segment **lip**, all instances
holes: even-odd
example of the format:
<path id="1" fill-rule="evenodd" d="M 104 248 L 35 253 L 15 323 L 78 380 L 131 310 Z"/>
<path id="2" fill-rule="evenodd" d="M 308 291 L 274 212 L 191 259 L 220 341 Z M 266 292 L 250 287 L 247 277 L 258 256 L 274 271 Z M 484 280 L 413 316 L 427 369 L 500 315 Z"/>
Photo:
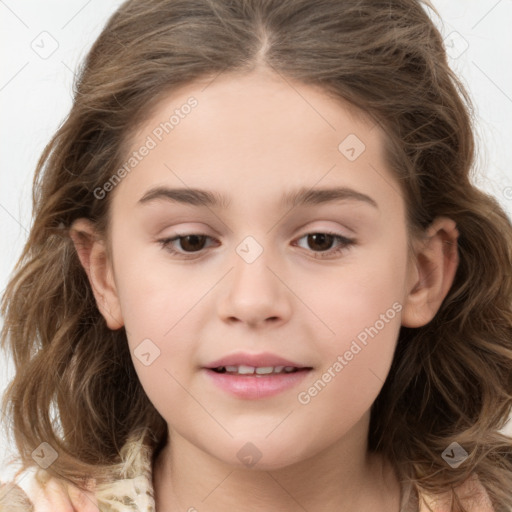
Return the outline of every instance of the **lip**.
<path id="1" fill-rule="evenodd" d="M 245 352 L 235 352 L 210 363 L 201 369 L 210 381 L 222 390 L 238 398 L 252 400 L 271 397 L 283 392 L 295 386 L 311 373 L 312 367 L 290 360 L 268 352 L 253 354 Z M 254 374 L 244 375 L 236 375 L 225 373 L 217 373 L 213 369 L 225 366 L 239 366 L 241 365 L 256 367 L 272 367 L 281 366 L 298 368 L 297 372 L 268 375 L 258 375 Z"/>
<path id="2" fill-rule="evenodd" d="M 271 397 L 281 393 L 298 385 L 313 370 L 310 368 L 303 368 L 299 371 L 288 374 L 284 373 L 272 375 L 237 375 L 222 373 L 218 373 L 211 369 L 203 367 L 202 371 L 210 381 L 222 390 L 238 398 L 249 400 L 261 399 Z"/>
<path id="3" fill-rule="evenodd" d="M 256 367 L 260 367 L 291 366 L 299 369 L 306 368 L 311 368 L 294 361 L 289 360 L 268 352 L 254 354 L 243 352 L 237 352 L 221 358 L 205 365 L 204 368 L 208 369 L 217 368 L 223 366 L 238 366 L 242 365 Z"/>

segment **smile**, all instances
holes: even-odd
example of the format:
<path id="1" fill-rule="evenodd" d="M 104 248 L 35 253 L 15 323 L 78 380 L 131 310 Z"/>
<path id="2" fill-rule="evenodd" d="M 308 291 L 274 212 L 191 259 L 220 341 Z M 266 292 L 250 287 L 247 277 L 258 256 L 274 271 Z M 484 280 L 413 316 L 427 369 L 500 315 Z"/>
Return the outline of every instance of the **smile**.
<path id="1" fill-rule="evenodd" d="M 286 373 L 291 373 L 295 372 L 299 370 L 299 368 L 291 366 L 260 367 L 256 367 L 244 365 L 237 366 L 221 366 L 212 370 L 218 373 L 223 373 L 245 375 L 264 375 Z"/>

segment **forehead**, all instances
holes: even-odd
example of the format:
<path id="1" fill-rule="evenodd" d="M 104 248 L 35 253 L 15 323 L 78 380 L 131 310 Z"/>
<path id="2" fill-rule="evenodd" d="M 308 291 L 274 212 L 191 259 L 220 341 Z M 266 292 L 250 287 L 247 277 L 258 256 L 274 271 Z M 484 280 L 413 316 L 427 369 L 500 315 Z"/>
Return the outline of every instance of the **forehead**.
<path id="1" fill-rule="evenodd" d="M 125 178 L 115 191 L 116 196 L 124 188 L 123 196 L 134 206 L 150 185 L 178 186 L 222 191 L 240 201 L 254 199 L 259 191 L 266 193 L 260 198 L 266 201 L 275 192 L 276 201 L 287 190 L 317 185 L 361 187 L 369 195 L 377 189 L 396 196 L 399 186 L 393 186 L 394 177 L 386 168 L 383 147 L 384 134 L 371 118 L 344 101 L 334 97 L 318 87 L 295 82 L 274 73 L 260 71 L 244 75 L 223 74 L 182 86 L 160 101 L 132 139 L 129 155 L 138 154 Z"/>

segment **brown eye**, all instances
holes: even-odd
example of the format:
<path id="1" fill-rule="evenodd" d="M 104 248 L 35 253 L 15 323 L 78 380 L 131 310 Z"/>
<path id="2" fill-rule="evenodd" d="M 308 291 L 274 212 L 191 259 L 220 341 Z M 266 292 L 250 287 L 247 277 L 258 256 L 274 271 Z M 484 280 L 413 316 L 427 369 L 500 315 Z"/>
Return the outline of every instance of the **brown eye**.
<path id="1" fill-rule="evenodd" d="M 330 249 L 335 239 L 336 238 L 332 235 L 324 233 L 315 233 L 307 235 L 307 240 L 308 246 L 312 249 L 320 251 L 325 251 Z"/>
<path id="2" fill-rule="evenodd" d="M 164 239 L 159 241 L 162 247 L 172 254 L 178 256 L 182 256 L 186 257 L 187 254 L 191 254 L 198 253 L 204 249 L 206 241 L 212 237 L 201 234 L 186 234 L 188 235 L 175 236 L 171 238 Z M 177 247 L 178 243 L 181 247 Z"/>
<path id="3" fill-rule="evenodd" d="M 203 235 L 185 235 L 187 236 L 178 237 L 178 240 L 180 240 L 181 246 L 186 252 L 193 252 L 199 250 L 203 250 L 207 236 Z"/>
<path id="4" fill-rule="evenodd" d="M 336 255 L 350 248 L 350 246 L 354 245 L 356 241 L 335 233 L 326 233 L 318 232 L 316 233 L 309 233 L 300 238 L 299 240 L 306 239 L 306 247 L 303 247 L 313 254 L 313 258 L 324 258 Z M 333 247 L 333 243 L 338 242 L 337 247 Z"/>
<path id="5" fill-rule="evenodd" d="M 309 233 L 301 237 L 299 240 L 306 239 L 307 251 L 312 254 L 314 258 L 323 258 L 335 256 L 348 249 L 357 242 L 335 233 Z M 163 239 L 158 241 L 163 248 L 174 256 L 185 258 L 200 257 L 206 245 L 208 239 L 214 240 L 212 237 L 201 234 L 188 234 L 184 235 L 178 235 L 171 238 Z M 337 240 L 337 247 L 334 245 Z"/>

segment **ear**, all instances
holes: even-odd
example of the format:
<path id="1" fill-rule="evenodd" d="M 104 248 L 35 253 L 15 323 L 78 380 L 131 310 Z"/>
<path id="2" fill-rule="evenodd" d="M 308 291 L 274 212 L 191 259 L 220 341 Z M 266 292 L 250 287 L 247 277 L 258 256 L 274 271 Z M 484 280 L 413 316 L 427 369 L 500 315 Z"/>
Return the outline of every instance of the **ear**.
<path id="1" fill-rule="evenodd" d="M 453 283 L 459 262 L 458 245 L 457 241 L 459 236 L 456 224 L 452 219 L 440 217 L 434 221 L 426 232 L 424 238 L 418 242 L 412 264 L 410 274 L 407 293 L 402 314 L 402 325 L 406 327 L 417 328 L 425 325 L 433 319 L 450 289 Z"/>
<path id="2" fill-rule="evenodd" d="M 89 219 L 81 218 L 74 221 L 69 232 L 81 263 L 88 277 L 98 308 L 109 328 L 113 330 L 121 328 L 124 324 L 114 278 L 112 267 L 107 254 L 105 242 L 97 234 L 93 223 Z"/>

